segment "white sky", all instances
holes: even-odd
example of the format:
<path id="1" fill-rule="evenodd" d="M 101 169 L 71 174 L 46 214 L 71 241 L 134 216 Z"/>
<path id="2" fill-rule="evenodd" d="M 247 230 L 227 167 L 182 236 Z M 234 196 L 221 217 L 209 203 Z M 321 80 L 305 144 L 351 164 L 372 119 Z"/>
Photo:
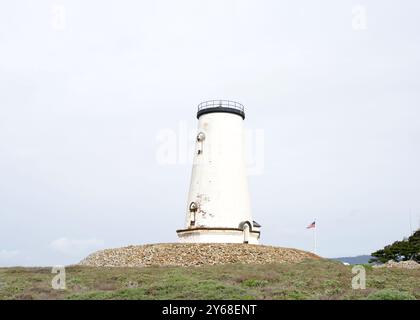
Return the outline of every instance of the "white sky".
<path id="1" fill-rule="evenodd" d="M 254 219 L 262 224 L 262 243 L 312 250 L 312 233 L 304 228 L 316 217 L 319 254 L 329 257 L 369 253 L 409 234 L 409 216 L 411 211 L 413 229 L 420 219 L 420 40 L 420 1 L 349 0 L 251 1 L 247 0 L 133 1 L 18 0 L 0 2 L 0 265 L 47 265 L 75 263 L 94 250 L 125 245 L 176 241 L 175 230 L 183 226 L 191 167 L 187 161 L 165 166 L 156 160 L 159 133 L 169 128 L 180 135 L 180 127 L 196 128 L 196 105 L 203 100 L 225 98 L 240 101 L 246 106 L 246 128 L 264 131 L 264 169 L 262 174 L 249 176 Z M 352 29 L 352 8 L 361 4 L 367 11 L 367 30 Z"/>

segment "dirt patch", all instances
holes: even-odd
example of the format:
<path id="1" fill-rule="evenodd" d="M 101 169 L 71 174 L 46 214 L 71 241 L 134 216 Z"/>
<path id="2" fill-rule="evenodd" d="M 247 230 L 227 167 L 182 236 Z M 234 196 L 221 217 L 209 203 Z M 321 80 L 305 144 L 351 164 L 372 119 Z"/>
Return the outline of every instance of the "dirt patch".
<path id="1" fill-rule="evenodd" d="M 302 250 L 269 246 L 261 245 L 239 244 L 192 244 L 170 243 L 168 244 L 152 244 L 136 246 L 131 246 L 113 249 L 101 250 L 90 255 L 79 263 L 79 265 L 99 267 L 134 267 L 157 266 L 195 266 L 206 265 L 229 264 L 235 263 L 254 264 L 280 263 L 287 262 L 291 263 L 300 262 L 306 259 L 321 259 L 316 255 Z"/>
<path id="2" fill-rule="evenodd" d="M 420 264 L 412 260 L 396 262 L 392 260 L 391 260 L 386 263 L 381 265 L 376 265 L 372 267 L 377 268 L 390 268 L 409 269 L 420 269 Z"/>

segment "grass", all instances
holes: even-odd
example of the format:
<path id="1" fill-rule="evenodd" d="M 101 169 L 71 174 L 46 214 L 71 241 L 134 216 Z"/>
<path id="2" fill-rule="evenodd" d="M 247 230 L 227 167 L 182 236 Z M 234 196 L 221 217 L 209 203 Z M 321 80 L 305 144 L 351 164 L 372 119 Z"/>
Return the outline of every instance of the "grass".
<path id="1" fill-rule="evenodd" d="M 239 264 L 219 266 L 183 267 L 112 268 L 97 268 L 74 266 L 66 267 L 66 290 L 55 290 L 51 288 L 51 279 L 56 275 L 51 273 L 51 268 L 0 268 L 0 299 L 188 299 L 236 299 L 240 300 L 253 299 L 378 299 L 382 300 L 395 299 L 399 300 L 414 299 L 420 300 L 420 270 L 382 269 L 366 268 L 366 290 L 355 290 L 351 288 L 351 280 L 354 275 L 351 271 L 351 266 L 345 266 L 338 262 L 327 260 L 309 260 L 296 264 L 281 264 L 251 265 Z"/>

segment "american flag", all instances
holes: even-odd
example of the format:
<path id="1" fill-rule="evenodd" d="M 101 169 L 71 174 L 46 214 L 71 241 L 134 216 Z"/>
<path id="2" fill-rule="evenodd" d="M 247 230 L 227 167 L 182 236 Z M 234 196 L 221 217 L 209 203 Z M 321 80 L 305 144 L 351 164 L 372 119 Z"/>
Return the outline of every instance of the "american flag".
<path id="1" fill-rule="evenodd" d="M 309 226 L 308 224 L 307 229 L 315 228 L 316 224 L 315 220 L 314 222 L 312 222 Z"/>

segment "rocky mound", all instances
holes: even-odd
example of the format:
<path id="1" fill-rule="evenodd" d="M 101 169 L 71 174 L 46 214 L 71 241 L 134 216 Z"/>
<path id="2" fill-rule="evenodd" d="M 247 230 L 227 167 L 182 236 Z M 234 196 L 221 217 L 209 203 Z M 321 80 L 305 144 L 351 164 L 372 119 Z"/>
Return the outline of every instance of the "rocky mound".
<path id="1" fill-rule="evenodd" d="M 152 244 L 119 248 L 98 251 L 90 255 L 80 262 L 79 265 L 99 267 L 134 267 L 157 266 L 193 266 L 238 263 L 257 264 L 292 262 L 292 263 L 299 262 L 306 259 L 321 259 L 316 255 L 300 250 L 261 245 L 239 244 L 198 244 L 190 243 L 186 244 L 176 243 L 171 243 L 167 244 Z"/>
<path id="2" fill-rule="evenodd" d="M 392 260 L 391 260 L 386 263 L 379 265 L 372 266 L 375 268 L 391 268 L 410 269 L 416 269 L 420 268 L 420 264 L 412 260 L 396 262 Z"/>

